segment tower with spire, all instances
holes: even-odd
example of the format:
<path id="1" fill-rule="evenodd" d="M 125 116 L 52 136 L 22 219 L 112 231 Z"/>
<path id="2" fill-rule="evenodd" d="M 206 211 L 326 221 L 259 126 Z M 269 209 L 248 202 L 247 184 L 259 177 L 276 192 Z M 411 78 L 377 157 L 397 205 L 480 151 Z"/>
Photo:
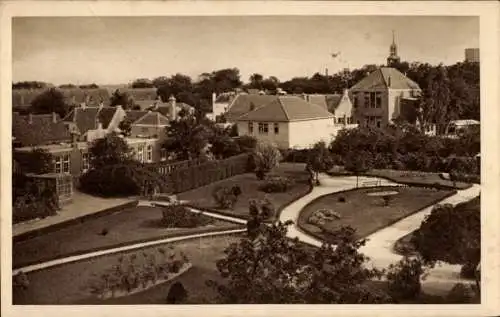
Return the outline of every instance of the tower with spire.
<path id="1" fill-rule="evenodd" d="M 397 46 L 395 42 L 395 35 L 393 30 L 392 33 L 392 43 L 390 46 L 390 54 L 388 58 L 387 59 L 387 66 L 390 67 L 400 62 L 400 58 L 397 54 Z"/>

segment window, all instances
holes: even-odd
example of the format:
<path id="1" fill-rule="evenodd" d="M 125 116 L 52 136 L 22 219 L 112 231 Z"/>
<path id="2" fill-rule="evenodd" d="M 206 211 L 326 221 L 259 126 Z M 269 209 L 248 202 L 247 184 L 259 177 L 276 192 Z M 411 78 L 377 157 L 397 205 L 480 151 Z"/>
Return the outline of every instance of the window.
<path id="1" fill-rule="evenodd" d="M 144 160 L 144 147 L 145 146 L 142 145 L 138 146 L 138 148 L 137 152 L 136 157 L 139 162 L 143 162 Z"/>
<path id="2" fill-rule="evenodd" d="M 371 92 L 370 95 L 370 108 L 375 108 L 376 94 L 375 92 Z"/>
<path id="3" fill-rule="evenodd" d="M 160 154 L 160 160 L 162 161 L 166 161 L 167 159 L 167 153 L 166 149 L 162 148 L 161 147 Z"/>
<path id="4" fill-rule="evenodd" d="M 370 94 L 369 92 L 365 92 L 364 101 L 365 108 L 368 108 L 370 105 Z"/>
<path id="5" fill-rule="evenodd" d="M 258 124 L 259 130 L 259 134 L 268 134 L 269 126 L 268 128 L 268 123 L 260 123 Z"/>
<path id="6" fill-rule="evenodd" d="M 70 155 L 68 154 L 63 154 L 65 155 L 55 156 L 53 160 L 54 166 L 54 172 L 57 173 L 70 173 Z"/>
<path id="7" fill-rule="evenodd" d="M 343 118 L 338 118 L 337 121 L 338 124 L 344 124 L 345 122 L 344 118 L 342 117 Z"/>
<path id="8" fill-rule="evenodd" d="M 279 123 L 274 123 L 274 132 L 275 134 L 279 134 Z"/>
<path id="9" fill-rule="evenodd" d="M 358 107 L 358 95 L 359 94 L 355 93 L 353 95 L 353 107 L 356 108 Z"/>
<path id="10" fill-rule="evenodd" d="M 253 134 L 253 122 L 248 122 L 248 130 L 249 134 Z"/>
<path id="11" fill-rule="evenodd" d="M 90 168 L 90 154 L 88 153 L 83 153 L 82 156 L 82 171 L 85 172 Z"/>
<path id="12" fill-rule="evenodd" d="M 381 121 L 379 118 L 376 123 L 378 129 L 379 128 L 381 127 Z"/>
<path id="13" fill-rule="evenodd" d="M 147 145 L 146 160 L 148 162 L 152 162 L 153 160 L 153 146 L 151 145 Z"/>
<path id="14" fill-rule="evenodd" d="M 381 108 L 382 106 L 382 97 L 380 92 L 377 92 L 376 95 L 376 100 L 375 107 L 377 108 Z"/>

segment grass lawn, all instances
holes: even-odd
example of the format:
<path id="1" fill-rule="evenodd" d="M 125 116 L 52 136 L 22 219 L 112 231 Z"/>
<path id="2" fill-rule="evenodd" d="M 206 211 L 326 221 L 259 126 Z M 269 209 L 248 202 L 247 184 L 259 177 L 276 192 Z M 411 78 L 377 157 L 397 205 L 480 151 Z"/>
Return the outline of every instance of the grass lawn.
<path id="1" fill-rule="evenodd" d="M 380 177 L 388 179 L 395 182 L 402 183 L 406 183 L 416 185 L 433 185 L 437 184 L 452 187 L 459 189 L 468 189 L 471 185 L 467 183 L 461 182 L 455 182 L 448 180 L 442 179 L 438 173 L 433 173 L 417 171 L 404 171 L 385 169 L 373 169 L 364 174 L 367 176 Z M 337 166 L 328 173 L 332 175 L 350 175 L 351 173 L 346 171 L 342 166 Z"/>
<path id="2" fill-rule="evenodd" d="M 426 207 L 443 199 L 454 192 L 450 190 L 438 190 L 414 187 L 401 188 L 395 187 L 383 187 L 381 188 L 364 188 L 348 191 L 335 193 L 318 198 L 306 206 L 299 215 L 298 223 L 299 227 L 305 231 L 322 239 L 326 239 L 325 235 L 319 227 L 308 223 L 308 219 L 316 210 L 323 209 L 329 209 L 335 211 L 340 215 L 340 219 L 328 222 L 324 226 L 324 230 L 328 232 L 333 232 L 339 229 L 343 226 L 350 226 L 356 230 L 356 237 L 362 238 L 397 221 L 406 217 Z M 394 190 L 400 193 L 395 195 L 389 206 L 384 206 L 383 200 L 379 197 L 369 196 L 367 193 L 388 190 Z M 339 197 L 344 197 L 346 202 L 339 202 Z"/>
<path id="3" fill-rule="evenodd" d="M 401 255 L 412 255 L 416 253 L 415 246 L 411 242 L 411 240 L 416 231 L 414 231 L 402 237 L 396 241 L 392 249 L 397 253 Z M 461 204 L 461 208 L 476 210 L 478 212 L 480 212 L 480 199 L 481 198 L 477 197 Z"/>
<path id="4" fill-rule="evenodd" d="M 283 163 L 269 175 L 276 175 L 288 177 L 294 180 L 295 184 L 289 191 L 282 193 L 265 193 L 259 190 L 259 186 L 264 182 L 258 180 L 254 174 L 250 173 L 239 175 L 186 192 L 177 195 L 180 200 L 189 200 L 192 205 L 196 207 L 214 210 L 226 214 L 244 218 L 248 217 L 248 209 L 249 199 L 269 197 L 275 208 L 279 210 L 286 205 L 306 194 L 310 189 L 308 181 L 308 174 L 305 170 L 305 164 L 297 163 Z M 239 185 L 242 191 L 235 206 L 232 210 L 223 209 L 219 209 L 211 195 L 215 187 L 222 186 L 231 187 L 235 185 Z"/>
<path id="5" fill-rule="evenodd" d="M 160 223 L 162 216 L 161 208 L 142 206 L 137 207 L 125 209 L 116 213 L 91 219 L 81 223 L 73 225 L 30 239 L 14 243 L 13 248 L 13 267 L 19 267 L 37 262 L 41 262 L 52 259 L 77 253 L 82 253 L 101 248 L 106 248 L 138 241 L 193 233 L 202 230 L 239 228 L 239 225 L 223 221 L 216 220 L 207 226 L 195 228 L 165 228 Z M 105 235 L 101 234 L 104 228 L 109 232 Z"/>
<path id="6" fill-rule="evenodd" d="M 240 240 L 237 235 L 232 236 L 226 236 L 196 239 L 178 242 L 172 244 L 177 252 L 183 251 L 188 257 L 193 267 L 181 276 L 171 281 L 156 286 L 143 292 L 124 297 L 105 300 L 92 299 L 87 291 L 88 284 L 94 273 L 98 274 L 102 270 L 114 265 L 122 254 L 115 254 L 64 265 L 34 272 L 28 274 L 30 284 L 28 290 L 13 290 L 13 304 L 155 304 L 164 304 L 171 284 L 176 281 L 181 281 L 189 294 L 189 302 L 196 303 L 206 303 L 212 301 L 215 294 L 213 290 L 204 284 L 207 279 L 220 279 L 216 266 L 216 261 L 224 257 L 223 251 L 232 243 Z M 135 253 L 139 255 L 144 251 L 154 250 L 161 246 L 157 246 L 124 253 L 127 256 Z"/>

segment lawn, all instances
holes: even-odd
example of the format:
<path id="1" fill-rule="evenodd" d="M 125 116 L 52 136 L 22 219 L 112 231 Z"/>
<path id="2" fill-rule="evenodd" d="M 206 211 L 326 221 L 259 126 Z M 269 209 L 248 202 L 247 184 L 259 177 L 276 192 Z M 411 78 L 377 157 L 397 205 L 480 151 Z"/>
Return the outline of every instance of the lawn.
<path id="1" fill-rule="evenodd" d="M 301 229 L 309 233 L 322 239 L 328 239 L 318 226 L 308 223 L 309 217 L 316 211 L 320 209 L 330 209 L 337 213 L 341 218 L 328 222 L 323 226 L 324 230 L 329 233 L 334 232 L 344 226 L 350 226 L 356 230 L 356 237 L 361 238 L 365 237 L 374 232 L 387 226 L 445 198 L 454 192 L 450 190 L 438 190 L 415 187 L 382 187 L 380 188 L 365 188 L 335 193 L 321 197 L 313 201 L 304 208 L 299 215 L 298 224 Z M 400 194 L 395 195 L 389 205 L 385 206 L 381 198 L 367 195 L 368 193 L 387 190 L 398 191 Z M 339 202 L 340 197 L 344 198 L 346 202 Z"/>
<path id="2" fill-rule="evenodd" d="M 120 256 L 124 255 L 140 254 L 145 251 L 156 249 L 161 246 L 151 247 L 125 253 L 105 256 L 33 272 L 28 274 L 30 284 L 28 290 L 14 290 L 13 295 L 13 304 L 134 304 L 164 304 L 171 284 L 176 281 L 181 281 L 188 292 L 190 303 L 202 303 L 213 302 L 215 291 L 204 284 L 207 279 L 220 279 L 216 266 L 216 261 L 224 257 L 223 251 L 233 242 L 237 242 L 240 238 L 234 234 L 233 236 L 226 236 L 196 239 L 172 243 L 177 253 L 183 251 L 188 257 L 193 267 L 181 276 L 171 281 L 156 286 L 143 292 L 124 297 L 105 300 L 100 300 L 90 297 L 87 287 L 92 275 L 100 273 L 102 269 L 107 268 L 116 263 Z"/>
<path id="3" fill-rule="evenodd" d="M 289 191 L 282 193 L 265 193 L 258 188 L 264 182 L 258 180 L 254 174 L 250 173 L 239 175 L 186 192 L 177 195 L 180 200 L 189 200 L 191 205 L 204 209 L 209 209 L 221 213 L 244 218 L 248 217 L 249 200 L 255 198 L 260 198 L 269 197 L 275 208 L 279 210 L 288 204 L 303 196 L 309 192 L 310 188 L 308 181 L 309 176 L 305 169 L 305 164 L 297 163 L 283 163 L 269 175 L 289 177 L 294 180 L 295 184 Z M 212 196 L 213 189 L 219 186 L 231 187 L 235 185 L 240 186 L 242 193 L 239 197 L 237 202 L 232 210 L 222 209 L 217 206 Z"/>
<path id="4" fill-rule="evenodd" d="M 116 213 L 91 219 L 81 223 L 73 225 L 36 237 L 27 240 L 14 243 L 13 248 L 13 267 L 20 267 L 34 263 L 79 253 L 84 253 L 92 250 L 111 247 L 135 242 L 198 232 L 202 230 L 206 231 L 215 230 L 237 228 L 239 225 L 223 221 L 215 220 L 207 226 L 195 228 L 164 228 L 160 222 L 162 215 L 161 208 L 157 207 L 138 206 L 120 211 Z M 107 234 L 103 236 L 103 230 L 108 230 Z"/>
<path id="5" fill-rule="evenodd" d="M 401 255 L 411 255 L 416 254 L 415 247 L 411 242 L 411 240 L 416 231 L 414 231 L 405 235 L 396 241 L 393 247 L 395 252 Z M 480 199 L 481 198 L 477 197 L 461 204 L 462 208 L 467 209 L 473 209 L 480 213 Z"/>
<path id="6" fill-rule="evenodd" d="M 434 185 L 438 184 L 442 186 L 459 189 L 466 189 L 470 187 L 470 184 L 462 182 L 455 182 L 441 178 L 440 173 L 435 173 L 416 171 L 405 171 L 385 169 L 374 169 L 368 171 L 363 175 L 384 178 L 399 183 L 403 183 L 411 185 Z M 328 173 L 333 176 L 338 175 L 351 175 L 351 173 L 346 171 L 343 167 L 337 166 Z"/>

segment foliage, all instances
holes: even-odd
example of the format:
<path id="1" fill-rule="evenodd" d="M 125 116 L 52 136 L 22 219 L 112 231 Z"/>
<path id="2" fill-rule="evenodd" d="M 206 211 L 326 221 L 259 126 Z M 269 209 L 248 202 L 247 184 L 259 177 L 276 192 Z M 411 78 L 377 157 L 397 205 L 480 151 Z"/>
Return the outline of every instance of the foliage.
<path id="1" fill-rule="evenodd" d="M 131 109 L 134 105 L 134 99 L 126 92 L 122 92 L 118 89 L 113 92 L 113 93 L 110 98 L 110 106 L 114 107 L 115 106 L 120 106 L 124 109 Z"/>
<path id="2" fill-rule="evenodd" d="M 33 148 L 30 152 L 26 153 L 14 152 L 13 156 L 18 168 L 20 173 L 30 173 L 39 174 L 50 173 L 53 168 L 52 162 L 52 158 L 51 154 L 47 151 L 43 149 L 39 148 Z"/>
<path id="3" fill-rule="evenodd" d="M 278 166 L 281 159 L 281 154 L 277 147 L 270 143 L 258 142 L 256 147 L 253 153 L 253 160 L 256 174 L 259 179 L 264 179 L 265 175 Z"/>
<path id="4" fill-rule="evenodd" d="M 395 301 L 412 299 L 416 298 L 421 292 L 421 284 L 420 280 L 424 270 L 422 266 L 422 262 L 417 258 L 411 258 L 405 257 L 396 264 L 391 264 L 386 275 L 389 287 L 389 293 Z"/>
<path id="5" fill-rule="evenodd" d="M 236 203 L 239 195 L 241 195 L 241 188 L 237 185 L 231 187 L 215 187 L 212 193 L 212 197 L 220 208 L 227 209 L 232 209 Z"/>
<path id="6" fill-rule="evenodd" d="M 357 179 L 357 187 L 358 185 L 358 176 L 362 174 L 367 172 L 371 167 L 370 157 L 367 152 L 360 151 L 362 152 L 352 152 L 347 155 L 345 161 L 344 166 L 346 170 L 352 172 L 356 175 Z"/>
<path id="7" fill-rule="evenodd" d="M 62 92 L 58 89 L 54 88 L 51 88 L 46 90 L 34 98 L 31 104 L 31 109 L 33 114 L 44 114 L 57 113 L 62 119 L 69 111 L 69 106 L 66 102 L 65 98 Z"/>
<path id="8" fill-rule="evenodd" d="M 335 249 L 328 245 L 316 249 L 310 248 L 301 243 L 297 239 L 291 240 L 286 237 L 287 227 L 290 223 L 276 223 L 262 228 L 261 233 L 256 239 L 245 237 L 238 243 L 231 244 L 225 251 L 226 257 L 217 262 L 217 267 L 221 275 L 225 279 L 223 283 L 208 281 L 218 292 L 221 302 L 235 304 L 273 304 L 306 303 L 324 304 L 341 303 L 386 303 L 389 299 L 387 295 L 370 288 L 366 282 L 381 275 L 379 271 L 365 268 L 367 257 L 357 251 L 365 241 L 342 240 Z"/>
<path id="9" fill-rule="evenodd" d="M 188 295 L 188 292 L 180 281 L 176 282 L 170 287 L 169 292 L 167 296 L 167 304 L 178 304 L 183 302 L 187 299 Z"/>
<path id="10" fill-rule="evenodd" d="M 187 210 L 188 207 L 178 204 L 171 204 L 173 205 L 166 206 L 162 208 L 162 225 L 169 228 L 193 228 L 197 227 L 204 226 L 213 222 L 213 219 L 205 216 L 201 213 L 194 213 Z"/>
<path id="11" fill-rule="evenodd" d="M 81 89 L 97 89 L 100 87 L 97 84 L 93 83 L 91 84 L 87 84 L 79 85 L 78 87 Z"/>
<path id="12" fill-rule="evenodd" d="M 239 147 L 241 152 L 243 153 L 248 152 L 253 152 L 257 145 L 257 140 L 255 137 L 249 136 L 241 136 L 235 139 L 235 140 Z"/>
<path id="13" fill-rule="evenodd" d="M 131 162 L 113 163 L 109 165 L 103 165 L 98 168 L 92 168 L 80 177 L 80 189 L 86 193 L 99 196 L 110 197 L 123 196 L 140 195 L 144 193 L 152 187 L 161 188 L 165 186 L 159 174 L 150 170 L 138 163 L 129 161 Z"/>
<path id="14" fill-rule="evenodd" d="M 151 285 L 155 285 L 158 281 L 171 279 L 172 274 L 178 273 L 181 268 L 189 262 L 188 258 L 182 252 L 178 253 L 174 251 L 173 246 L 166 250 L 161 248 L 149 253 L 143 252 L 141 257 L 134 253 L 128 257 L 123 256 L 119 258 L 117 263 L 99 274 L 94 274 L 93 279 L 89 281 L 88 287 L 91 293 L 97 296 L 105 296 L 108 292 L 114 296 L 118 292 L 122 292 L 129 293 L 140 288 L 144 289 Z"/>
<path id="15" fill-rule="evenodd" d="M 122 135 L 126 137 L 131 135 L 131 133 L 132 123 L 130 119 L 127 118 L 120 122 L 118 127 L 120 130 Z"/>
<path id="16" fill-rule="evenodd" d="M 326 209 L 319 209 L 321 210 L 317 210 L 309 217 L 308 221 L 309 223 L 317 226 L 320 227 L 324 226 L 327 222 L 330 222 L 341 218 L 340 214 L 332 210 Z"/>
<path id="17" fill-rule="evenodd" d="M 470 202 L 460 204 L 455 207 L 449 204 L 435 206 L 430 214 L 422 223 L 420 227 L 415 233 L 412 238 L 412 242 L 425 261 L 429 262 L 442 261 L 454 264 L 468 264 L 475 267 L 479 263 L 480 257 L 480 217 L 479 202 L 477 206 L 469 207 Z"/>
<path id="18" fill-rule="evenodd" d="M 264 183 L 259 186 L 259 189 L 267 193 L 271 193 L 286 192 L 292 188 L 293 184 L 293 180 L 289 178 L 280 176 L 274 176 L 272 177 L 268 177 L 264 182 Z"/>
<path id="19" fill-rule="evenodd" d="M 153 88 L 154 86 L 152 81 L 146 78 L 141 78 L 134 80 L 132 83 L 132 88 Z"/>
<path id="20" fill-rule="evenodd" d="M 201 123 L 193 116 L 187 116 L 176 121 L 171 122 L 166 131 L 167 138 L 163 145 L 166 150 L 174 154 L 178 160 L 190 160 L 202 157 L 207 147 L 209 138 L 210 138 L 212 132 L 207 126 Z"/>
<path id="21" fill-rule="evenodd" d="M 51 85 L 45 82 L 35 81 L 20 81 L 22 82 L 17 82 L 12 84 L 12 89 L 42 89 L 46 88 L 50 86 Z"/>
<path id="22" fill-rule="evenodd" d="M 211 151 L 216 158 L 221 159 L 227 158 L 241 153 L 241 150 L 237 142 L 231 137 L 226 134 L 219 135 L 215 135 L 212 139 L 211 144 Z"/>
<path id="23" fill-rule="evenodd" d="M 93 142 L 89 150 L 91 158 L 91 169 L 97 169 L 116 164 L 122 164 L 131 161 L 132 155 L 131 150 L 125 141 L 122 137 L 115 133 L 107 134 L 104 138 L 97 139 Z"/>
<path id="24" fill-rule="evenodd" d="M 313 147 L 309 152 L 307 160 L 307 164 L 311 170 L 315 173 L 316 182 L 319 182 L 319 173 L 323 173 L 329 171 L 333 167 L 335 162 L 331 152 L 329 151 L 325 142 L 321 140 L 321 142 L 316 143 Z"/>
<path id="25" fill-rule="evenodd" d="M 274 217 L 276 211 L 274 206 L 268 196 L 265 196 L 264 199 L 253 199 L 249 200 L 249 214 L 251 218 L 257 218 L 261 220 L 266 220 L 270 219 Z"/>
<path id="26" fill-rule="evenodd" d="M 472 288 L 471 290 L 471 286 L 463 284 L 464 283 L 458 283 L 453 286 L 453 287 L 449 292 L 446 297 L 447 298 L 447 302 L 455 304 L 466 304 L 473 303 L 473 299 L 477 296 Z"/>

